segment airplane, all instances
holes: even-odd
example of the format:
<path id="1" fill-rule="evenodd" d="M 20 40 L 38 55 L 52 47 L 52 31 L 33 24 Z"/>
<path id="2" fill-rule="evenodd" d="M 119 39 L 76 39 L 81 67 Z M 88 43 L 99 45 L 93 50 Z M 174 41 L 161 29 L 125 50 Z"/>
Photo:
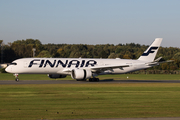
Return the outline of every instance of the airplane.
<path id="1" fill-rule="evenodd" d="M 126 73 L 140 70 L 149 68 L 155 66 L 156 66 L 164 62 L 159 62 L 162 57 L 158 58 L 159 59 L 154 60 L 158 51 L 159 48 L 162 41 L 162 38 L 156 38 L 154 41 L 148 48 L 137 60 L 127 59 L 122 59 L 118 58 L 114 59 L 104 59 L 84 58 L 24 58 L 18 59 L 12 62 L 5 70 L 5 71 L 9 73 L 13 73 L 15 77 L 15 81 L 19 81 L 18 75 L 21 74 L 47 74 L 51 78 L 64 78 L 68 75 L 71 75 L 72 79 L 76 79 L 78 81 L 86 81 L 88 78 L 90 82 L 95 81 L 100 81 L 98 80 L 100 79 L 95 77 L 99 75 L 110 74 L 122 74 Z M 167 62 L 172 62 L 170 61 L 164 61 Z"/>

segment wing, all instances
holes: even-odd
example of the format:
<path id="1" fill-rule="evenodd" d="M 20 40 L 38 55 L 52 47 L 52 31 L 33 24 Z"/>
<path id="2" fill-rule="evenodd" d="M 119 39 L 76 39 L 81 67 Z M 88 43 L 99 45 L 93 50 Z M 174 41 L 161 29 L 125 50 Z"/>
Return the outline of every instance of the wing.
<path id="1" fill-rule="evenodd" d="M 112 70 L 116 68 L 123 69 L 125 67 L 129 67 L 129 65 L 106 65 L 102 66 L 94 66 L 87 69 L 91 69 L 92 72 L 96 72 L 97 73 L 102 72 L 108 70 L 114 71 Z M 63 72 L 70 72 L 74 69 L 64 69 Z"/>
<path id="2" fill-rule="evenodd" d="M 123 69 L 125 67 L 129 67 L 129 65 L 106 65 L 102 66 L 97 66 L 91 67 L 92 72 L 102 72 L 108 70 L 114 71 L 112 70 L 116 68 Z"/>

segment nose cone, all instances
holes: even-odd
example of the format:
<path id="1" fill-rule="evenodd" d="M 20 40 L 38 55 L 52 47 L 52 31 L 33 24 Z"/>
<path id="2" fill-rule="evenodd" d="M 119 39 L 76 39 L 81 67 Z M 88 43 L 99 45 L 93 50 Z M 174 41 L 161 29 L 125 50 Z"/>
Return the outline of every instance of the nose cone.
<path id="1" fill-rule="evenodd" d="M 11 71 L 11 69 L 9 65 L 5 70 L 6 72 L 10 73 Z"/>

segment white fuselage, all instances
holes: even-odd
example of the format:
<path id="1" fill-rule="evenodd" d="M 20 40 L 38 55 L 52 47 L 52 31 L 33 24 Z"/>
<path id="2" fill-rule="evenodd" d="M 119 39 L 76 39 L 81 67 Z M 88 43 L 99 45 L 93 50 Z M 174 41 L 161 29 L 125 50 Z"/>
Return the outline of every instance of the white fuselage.
<path id="1" fill-rule="evenodd" d="M 129 67 L 118 68 L 114 68 L 106 70 L 98 74 L 120 74 L 134 71 L 148 68 L 153 66 L 150 66 L 146 65 L 146 62 L 138 60 L 124 59 L 100 59 L 80 58 L 21 58 L 23 59 L 18 59 L 12 62 L 13 64 L 8 66 L 6 69 L 9 73 L 24 74 L 56 74 L 69 75 L 72 73 L 71 72 L 67 70 L 78 69 L 90 69 L 93 67 L 103 66 L 118 65 L 128 65 Z"/>

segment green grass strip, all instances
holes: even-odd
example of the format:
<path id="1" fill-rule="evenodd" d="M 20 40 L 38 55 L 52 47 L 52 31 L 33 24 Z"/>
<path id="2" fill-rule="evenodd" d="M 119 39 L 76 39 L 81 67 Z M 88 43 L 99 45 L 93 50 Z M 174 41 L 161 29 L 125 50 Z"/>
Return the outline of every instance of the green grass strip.
<path id="1" fill-rule="evenodd" d="M 129 83 L 123 84 L 104 84 L 54 84 L 46 85 L 48 84 L 40 85 L 0 85 L 0 120 L 7 119 L 19 120 L 46 119 L 74 119 L 97 118 L 123 118 L 164 117 L 180 117 L 180 83 L 152 83 L 130 84 Z"/>

